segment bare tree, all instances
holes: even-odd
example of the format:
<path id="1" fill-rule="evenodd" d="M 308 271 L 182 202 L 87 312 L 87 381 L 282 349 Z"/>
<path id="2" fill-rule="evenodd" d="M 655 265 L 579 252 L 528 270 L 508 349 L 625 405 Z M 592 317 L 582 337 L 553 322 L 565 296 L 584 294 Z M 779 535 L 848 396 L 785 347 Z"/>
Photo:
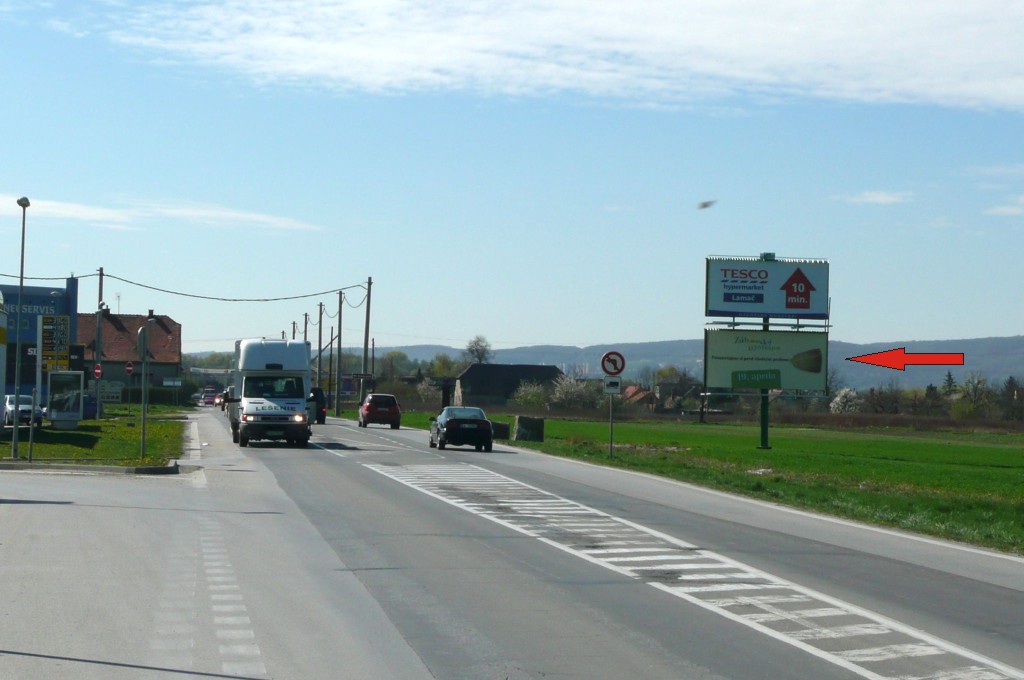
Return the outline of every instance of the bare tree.
<path id="1" fill-rule="evenodd" d="M 468 343 L 464 352 L 465 356 L 473 363 L 489 363 L 494 355 L 490 344 L 483 335 L 477 335 Z"/>
<path id="2" fill-rule="evenodd" d="M 655 385 L 655 370 L 649 365 L 642 365 L 637 371 L 635 375 L 637 384 L 647 389 L 652 389 Z"/>

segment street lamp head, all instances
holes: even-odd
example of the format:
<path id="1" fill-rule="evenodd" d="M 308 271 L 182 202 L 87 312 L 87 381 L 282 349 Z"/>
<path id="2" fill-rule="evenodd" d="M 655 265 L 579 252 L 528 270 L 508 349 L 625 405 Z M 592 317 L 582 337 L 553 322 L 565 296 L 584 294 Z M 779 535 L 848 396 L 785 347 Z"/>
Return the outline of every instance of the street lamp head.
<path id="1" fill-rule="evenodd" d="M 30 206 L 30 200 L 26 197 L 22 197 L 17 200 L 17 204 L 24 209 Z"/>

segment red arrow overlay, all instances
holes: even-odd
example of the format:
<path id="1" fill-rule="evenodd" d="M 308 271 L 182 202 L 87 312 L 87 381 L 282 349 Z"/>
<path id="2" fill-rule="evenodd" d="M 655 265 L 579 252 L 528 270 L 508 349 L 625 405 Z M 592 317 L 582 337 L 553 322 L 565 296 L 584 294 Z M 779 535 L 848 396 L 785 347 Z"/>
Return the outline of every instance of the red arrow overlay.
<path id="1" fill-rule="evenodd" d="M 907 365 L 964 365 L 964 353 L 906 353 L 904 347 L 849 358 L 846 360 L 903 371 Z"/>

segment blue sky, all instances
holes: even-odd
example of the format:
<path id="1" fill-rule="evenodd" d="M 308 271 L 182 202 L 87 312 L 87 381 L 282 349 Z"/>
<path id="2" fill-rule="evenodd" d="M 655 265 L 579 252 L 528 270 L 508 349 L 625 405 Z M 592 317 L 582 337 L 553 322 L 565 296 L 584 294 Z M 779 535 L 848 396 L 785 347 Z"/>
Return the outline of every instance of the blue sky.
<path id="1" fill-rule="evenodd" d="M 863 343 L 1019 335 L 1024 217 L 1024 3 L 992 1 L 810 3 L 794 0 L 464 2 L 388 0 L 281 2 L 275 0 L 0 2 L 0 82 L 5 96 L 0 115 L 0 226 L 9 236 L 0 274 L 17 279 L 22 195 L 27 197 L 26 284 L 52 277 L 81 276 L 80 310 L 96 309 L 98 268 L 105 268 L 104 300 L 122 314 L 155 310 L 182 322 L 184 351 L 230 350 L 236 337 L 278 336 L 310 315 L 309 337 L 317 344 L 318 303 L 325 303 L 324 336 L 337 324 L 338 289 L 346 289 L 342 345 L 362 345 L 365 281 L 373 278 L 370 333 L 378 346 L 441 344 L 459 348 L 481 334 L 497 349 L 528 345 L 584 345 L 699 338 L 704 326 L 704 258 L 761 254 L 831 261 L 832 339 Z"/>

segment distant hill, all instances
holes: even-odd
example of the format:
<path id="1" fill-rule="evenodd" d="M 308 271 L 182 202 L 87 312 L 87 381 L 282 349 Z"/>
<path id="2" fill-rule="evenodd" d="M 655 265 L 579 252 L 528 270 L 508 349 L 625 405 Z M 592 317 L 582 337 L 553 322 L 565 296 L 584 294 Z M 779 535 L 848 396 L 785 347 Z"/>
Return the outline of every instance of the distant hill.
<path id="1" fill-rule="evenodd" d="M 986 377 L 991 385 L 998 386 L 1008 377 L 1024 378 L 1024 336 L 934 341 L 903 341 L 863 344 L 829 341 L 829 365 L 838 371 L 842 384 L 858 389 L 889 385 L 895 381 L 902 388 L 924 387 L 930 384 L 941 386 L 949 370 L 960 385 L 972 372 Z M 656 368 L 672 365 L 698 376 L 703 376 L 703 339 L 632 343 L 613 343 L 583 347 L 543 345 L 494 350 L 494 363 L 555 365 L 565 370 L 595 376 L 600 375 L 600 360 L 605 351 L 616 350 L 623 354 L 627 363 L 626 378 L 646 366 Z M 844 361 L 848 358 L 890 349 L 904 346 L 909 353 L 929 352 L 965 353 L 965 366 L 911 366 L 904 372 Z M 428 361 L 440 354 L 460 358 L 464 349 L 437 345 L 376 347 L 376 356 L 381 357 L 389 351 L 401 351 L 413 360 Z"/>

